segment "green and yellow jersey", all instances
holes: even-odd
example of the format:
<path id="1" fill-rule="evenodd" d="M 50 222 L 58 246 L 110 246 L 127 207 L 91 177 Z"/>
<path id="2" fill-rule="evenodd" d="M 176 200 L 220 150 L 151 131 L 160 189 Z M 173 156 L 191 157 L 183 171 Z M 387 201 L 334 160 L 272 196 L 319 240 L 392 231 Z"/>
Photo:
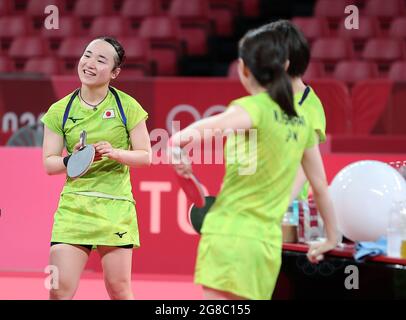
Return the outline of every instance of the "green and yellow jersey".
<path id="1" fill-rule="evenodd" d="M 314 91 L 310 86 L 307 86 L 304 93 L 298 93 L 294 95 L 295 102 L 299 107 L 300 111 L 306 114 L 311 122 L 314 129 L 318 137 L 319 143 L 325 142 L 326 138 L 326 120 L 323 106 L 320 100 Z M 297 200 L 307 201 L 309 193 L 309 188 L 310 186 L 307 180 L 302 189 L 297 197 Z"/>
<path id="2" fill-rule="evenodd" d="M 67 152 L 72 153 L 75 144 L 79 142 L 79 137 L 82 130 L 87 130 L 87 143 L 92 144 L 101 141 L 107 141 L 115 148 L 127 150 L 131 148 L 129 133 L 140 121 L 147 119 L 148 114 L 134 98 L 119 90 L 115 89 L 121 102 L 125 116 L 127 120 L 125 125 L 122 118 L 115 98 L 110 89 L 105 100 L 95 110 L 84 107 L 77 96 L 73 100 L 68 118 L 63 129 L 63 118 L 68 103 L 73 93 L 53 104 L 41 120 L 49 129 L 65 138 Z M 101 161 L 94 162 L 87 173 L 79 179 L 73 179 L 67 178 L 62 194 L 75 193 L 86 195 L 133 201 L 130 179 L 129 167 L 104 157 Z"/>
<path id="3" fill-rule="evenodd" d="M 317 143 L 315 134 L 307 115 L 302 113 L 299 107 L 296 108 L 299 116 L 291 119 L 286 115 L 276 102 L 271 99 L 268 93 L 264 92 L 257 95 L 244 97 L 234 101 L 229 104 L 242 107 L 250 116 L 253 126 L 249 132 L 234 134 L 228 137 L 225 148 L 226 164 L 226 170 L 222 187 L 214 204 L 206 218 L 202 230 L 202 234 L 220 234 L 247 237 L 267 242 L 272 245 L 281 246 L 281 220 L 288 206 L 293 183 L 305 149 L 311 147 Z"/>

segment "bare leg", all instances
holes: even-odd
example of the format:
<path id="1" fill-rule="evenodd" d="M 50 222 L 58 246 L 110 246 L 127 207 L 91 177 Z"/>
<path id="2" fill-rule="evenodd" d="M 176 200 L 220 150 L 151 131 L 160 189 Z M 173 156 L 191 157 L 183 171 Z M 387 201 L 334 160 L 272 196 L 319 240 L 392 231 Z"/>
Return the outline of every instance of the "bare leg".
<path id="1" fill-rule="evenodd" d="M 121 248 L 106 246 L 98 246 L 98 251 L 101 257 L 102 264 L 104 275 L 105 286 L 109 295 L 112 300 L 133 300 L 134 298 L 131 285 L 132 250 L 127 248 Z"/>
<path id="2" fill-rule="evenodd" d="M 50 265 L 55 266 L 57 273 L 56 283 L 53 283 L 50 292 L 49 298 L 52 300 L 65 300 L 72 299 L 77 289 L 81 274 L 87 262 L 90 251 L 87 249 L 80 246 L 65 244 L 57 244 L 50 247 Z"/>
<path id="3" fill-rule="evenodd" d="M 233 294 L 229 292 L 225 292 L 203 286 L 203 294 L 205 299 L 208 300 L 246 300 L 248 299 Z"/>

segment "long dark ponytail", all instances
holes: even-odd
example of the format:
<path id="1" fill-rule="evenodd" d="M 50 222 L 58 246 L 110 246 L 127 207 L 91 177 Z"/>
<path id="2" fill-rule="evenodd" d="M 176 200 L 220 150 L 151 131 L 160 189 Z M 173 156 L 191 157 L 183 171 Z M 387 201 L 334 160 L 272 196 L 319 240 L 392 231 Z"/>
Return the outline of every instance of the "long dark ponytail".
<path id="1" fill-rule="evenodd" d="M 269 95 L 282 109 L 289 117 L 296 117 L 297 115 L 294 107 L 293 90 L 289 77 L 284 68 L 289 56 L 287 47 L 282 36 L 277 31 L 273 30 L 256 29 L 250 31 L 240 40 L 239 47 L 239 55 L 260 85 L 266 88 Z"/>

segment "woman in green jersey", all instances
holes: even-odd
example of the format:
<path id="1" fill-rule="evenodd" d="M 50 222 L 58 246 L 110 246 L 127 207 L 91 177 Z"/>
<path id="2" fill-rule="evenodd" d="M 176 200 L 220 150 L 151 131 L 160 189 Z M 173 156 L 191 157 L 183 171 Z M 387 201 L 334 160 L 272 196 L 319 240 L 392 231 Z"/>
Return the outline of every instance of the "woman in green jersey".
<path id="1" fill-rule="evenodd" d="M 46 172 L 50 175 L 65 174 L 70 155 L 64 157 L 62 153 L 65 145 L 69 155 L 78 150 L 80 131 L 87 130 L 87 143 L 94 144 L 96 151 L 95 161 L 85 175 L 74 180 L 67 177 L 54 218 L 52 233 L 50 255 L 50 264 L 57 267 L 59 281 L 50 291 L 50 299 L 72 299 L 77 289 L 80 277 L 92 248 L 97 248 L 101 258 L 106 288 L 111 299 L 132 299 L 131 279 L 132 247 L 139 247 L 139 238 L 135 202 L 132 195 L 129 167 L 146 166 L 151 163 L 151 146 L 146 124 L 147 114 L 137 101 L 125 93 L 110 86 L 110 81 L 118 77 L 126 53 L 118 41 L 112 38 L 103 37 L 94 40 L 89 43 L 79 61 L 77 70 L 81 84 L 79 89 L 53 104 L 42 119 L 44 126 L 43 161 Z"/>
<path id="2" fill-rule="evenodd" d="M 274 30 L 264 30 L 260 28 L 248 32 L 239 42 L 239 74 L 241 82 L 250 95 L 231 102 L 227 110 L 220 114 L 199 121 L 172 136 L 173 145 L 183 147 L 191 141 L 190 137 L 204 136 L 208 129 L 234 131 L 228 136 L 226 144 L 226 171 L 221 189 L 214 204 L 207 215 L 202 228 L 195 271 L 195 282 L 202 285 L 205 297 L 209 299 L 269 299 L 274 289 L 280 268 L 282 241 L 281 220 L 288 206 L 291 192 L 297 171 L 301 163 L 313 188 L 315 199 L 325 223 L 327 237 L 325 241 L 313 245 L 309 248 L 308 259 L 315 264 L 323 258 L 323 254 L 336 246 L 338 239 L 333 208 L 328 192 L 328 187 L 313 128 L 308 116 L 295 107 L 291 82 L 285 70 L 289 67 L 288 52 L 284 38 Z M 191 173 L 191 165 L 183 164 L 174 167 L 181 174 L 187 176 Z M 240 170 L 250 166 L 252 170 Z M 246 150 L 254 150 L 247 155 Z"/>
<path id="3" fill-rule="evenodd" d="M 304 83 L 302 78 L 306 71 L 310 60 L 310 52 L 308 42 L 300 30 L 291 22 L 287 20 L 280 20 L 264 26 L 267 29 L 274 29 L 282 35 L 289 51 L 289 65 L 287 72 L 291 79 L 292 86 L 295 100 L 298 104 L 300 109 L 309 116 L 311 122 L 313 127 L 316 132 L 319 143 L 325 142 L 326 138 L 326 121 L 323 106 L 320 100 L 312 88 Z M 304 173 L 302 166 L 300 166 L 295 181 L 291 199 L 307 200 L 309 193 L 309 184 Z"/>

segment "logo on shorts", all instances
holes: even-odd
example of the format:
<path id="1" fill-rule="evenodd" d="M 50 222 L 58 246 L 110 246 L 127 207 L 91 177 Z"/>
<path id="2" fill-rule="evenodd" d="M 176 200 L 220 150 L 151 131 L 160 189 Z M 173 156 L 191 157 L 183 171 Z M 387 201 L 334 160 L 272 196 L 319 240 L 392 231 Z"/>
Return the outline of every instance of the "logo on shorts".
<path id="1" fill-rule="evenodd" d="M 115 233 L 113 233 L 121 238 L 123 237 L 123 234 L 124 236 L 127 232 L 122 233 L 118 232 Z"/>
<path id="2" fill-rule="evenodd" d="M 106 110 L 103 115 L 103 119 L 106 119 L 115 118 L 115 113 L 113 109 L 108 109 L 110 110 Z"/>

